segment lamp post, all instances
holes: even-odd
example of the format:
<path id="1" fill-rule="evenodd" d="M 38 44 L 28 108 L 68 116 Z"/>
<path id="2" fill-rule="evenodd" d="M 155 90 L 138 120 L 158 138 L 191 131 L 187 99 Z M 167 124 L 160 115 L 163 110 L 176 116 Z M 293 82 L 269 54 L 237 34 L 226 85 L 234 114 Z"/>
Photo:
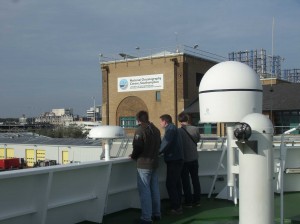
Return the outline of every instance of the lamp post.
<path id="1" fill-rule="evenodd" d="M 140 47 L 138 46 L 134 49 L 136 49 L 138 53 L 137 54 L 138 59 L 139 63 L 140 66 L 140 57 L 139 53 Z"/>

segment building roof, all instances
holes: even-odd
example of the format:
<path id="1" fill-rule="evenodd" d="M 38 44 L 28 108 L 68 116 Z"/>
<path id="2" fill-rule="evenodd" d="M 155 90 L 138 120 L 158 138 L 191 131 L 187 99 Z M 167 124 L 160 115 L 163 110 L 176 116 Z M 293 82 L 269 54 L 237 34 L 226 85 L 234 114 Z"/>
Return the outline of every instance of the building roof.
<path id="1" fill-rule="evenodd" d="M 267 85 L 263 86 L 263 111 L 278 110 L 300 110 L 300 83 L 279 83 L 275 85 Z"/>
<path id="2" fill-rule="evenodd" d="M 300 83 L 277 83 L 279 84 L 271 85 L 264 85 L 263 88 L 263 111 L 286 110 L 300 110 Z M 189 113 L 199 113 L 199 98 L 197 97 L 193 102 L 184 109 L 184 112 Z"/>
<path id="3" fill-rule="evenodd" d="M 100 63 L 104 65 L 105 64 L 128 61 L 138 61 L 144 59 L 149 59 L 165 57 L 183 55 L 187 55 L 195 57 L 214 62 L 219 62 L 223 61 L 228 60 L 226 57 L 209 52 L 201 50 L 194 46 L 180 45 L 181 46 L 171 46 L 162 48 L 150 49 L 145 49 L 143 50 L 138 48 L 134 52 L 118 53 L 100 54 Z"/>
<path id="4" fill-rule="evenodd" d="M 38 135 L 30 133 L 24 133 L 20 132 L 22 133 L 0 133 L 0 144 L 5 144 L 3 143 L 10 144 L 29 144 L 50 145 L 71 146 L 100 146 L 101 144 L 101 140 L 99 139 L 86 139 L 64 138 L 52 138 Z"/>

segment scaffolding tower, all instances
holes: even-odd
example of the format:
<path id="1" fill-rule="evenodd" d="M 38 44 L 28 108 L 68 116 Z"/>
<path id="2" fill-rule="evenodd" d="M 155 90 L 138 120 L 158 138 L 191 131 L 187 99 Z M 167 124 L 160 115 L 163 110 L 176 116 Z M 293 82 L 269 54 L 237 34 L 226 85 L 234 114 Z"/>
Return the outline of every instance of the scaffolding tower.
<path id="1" fill-rule="evenodd" d="M 284 61 L 282 60 L 284 59 L 279 56 L 268 56 L 268 64 L 267 66 L 268 70 L 268 74 L 271 74 L 272 79 L 273 77 L 276 78 L 280 78 L 281 76 L 281 61 Z"/>
<path id="2" fill-rule="evenodd" d="M 267 50 L 261 49 L 259 50 L 250 50 L 234 52 L 229 53 L 229 60 L 232 61 L 238 61 L 246 64 L 256 71 L 256 73 L 260 75 L 260 78 L 279 78 L 281 75 L 281 64 L 282 58 L 279 56 L 267 56 L 266 51 Z"/>
<path id="3" fill-rule="evenodd" d="M 296 83 L 300 83 L 300 69 L 287 69 L 283 70 L 283 77 L 282 75 L 281 79 L 286 80 L 290 82 Z"/>

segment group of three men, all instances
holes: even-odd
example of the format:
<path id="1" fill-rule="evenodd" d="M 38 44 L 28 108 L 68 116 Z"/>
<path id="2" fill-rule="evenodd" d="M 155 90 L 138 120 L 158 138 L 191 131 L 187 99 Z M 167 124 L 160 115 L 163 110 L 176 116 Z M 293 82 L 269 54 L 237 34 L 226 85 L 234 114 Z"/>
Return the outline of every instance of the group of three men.
<path id="1" fill-rule="evenodd" d="M 166 182 L 166 186 L 170 202 L 170 209 L 169 214 L 174 215 L 182 214 L 182 189 L 184 193 L 185 205 L 189 207 L 200 205 L 200 199 L 201 189 L 198 174 L 198 162 L 197 143 L 200 139 L 200 133 L 198 128 L 189 124 L 189 116 L 184 113 L 179 114 L 178 119 L 181 124 L 181 128 L 177 128 L 172 122 L 172 117 L 167 114 L 160 116 L 160 126 L 166 130 L 162 141 L 159 129 L 154 124 L 149 121 L 149 117 L 147 111 L 141 111 L 137 113 L 136 118 L 139 125 L 135 133 L 133 141 L 133 149 L 131 158 L 137 161 L 137 182 L 140 198 L 142 214 L 139 223 L 142 224 L 152 223 L 152 221 L 161 219 L 160 195 L 157 169 L 158 167 L 159 154 L 163 154 L 167 169 Z M 193 184 L 193 195 L 191 189 L 190 176 Z"/>

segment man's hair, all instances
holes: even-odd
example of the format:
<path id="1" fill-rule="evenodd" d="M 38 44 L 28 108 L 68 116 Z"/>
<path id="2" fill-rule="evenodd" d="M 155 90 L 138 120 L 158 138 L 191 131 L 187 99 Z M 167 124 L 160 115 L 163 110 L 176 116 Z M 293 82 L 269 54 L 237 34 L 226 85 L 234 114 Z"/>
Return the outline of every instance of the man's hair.
<path id="1" fill-rule="evenodd" d="M 149 121 L 149 119 L 148 112 L 144 111 L 139 111 L 136 115 L 136 119 L 140 122 L 144 123 L 148 123 Z"/>
<path id="2" fill-rule="evenodd" d="M 178 121 L 181 122 L 189 122 L 190 120 L 190 116 L 187 114 L 183 112 L 179 114 L 178 117 Z"/>
<path id="3" fill-rule="evenodd" d="M 172 117 L 168 114 L 164 114 L 160 116 L 160 119 L 167 122 L 168 124 L 171 123 L 172 123 Z"/>

